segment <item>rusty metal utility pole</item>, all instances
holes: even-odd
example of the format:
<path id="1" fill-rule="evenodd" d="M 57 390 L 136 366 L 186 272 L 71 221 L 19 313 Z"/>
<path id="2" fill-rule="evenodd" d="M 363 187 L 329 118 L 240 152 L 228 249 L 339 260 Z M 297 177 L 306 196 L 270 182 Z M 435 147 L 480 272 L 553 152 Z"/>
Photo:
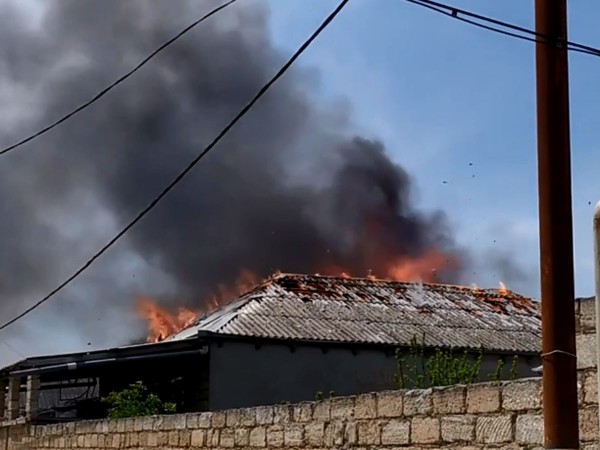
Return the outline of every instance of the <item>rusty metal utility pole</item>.
<path id="1" fill-rule="evenodd" d="M 540 257 L 542 308 L 543 391 L 545 449 L 579 449 L 574 297 L 571 179 L 567 48 L 562 44 L 567 38 L 566 0 L 535 0 L 535 20 L 536 32 L 543 35 L 536 44 L 537 130 L 538 138 L 538 178 L 540 233 Z"/>

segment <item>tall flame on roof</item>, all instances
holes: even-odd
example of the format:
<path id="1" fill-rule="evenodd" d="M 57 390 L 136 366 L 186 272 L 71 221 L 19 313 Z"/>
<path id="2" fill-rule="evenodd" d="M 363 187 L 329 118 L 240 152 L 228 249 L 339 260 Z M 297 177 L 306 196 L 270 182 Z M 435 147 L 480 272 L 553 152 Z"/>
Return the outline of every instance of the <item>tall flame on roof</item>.
<path id="1" fill-rule="evenodd" d="M 436 275 L 438 271 L 445 268 L 452 263 L 452 258 L 439 252 L 431 250 L 426 253 L 422 256 L 418 258 L 403 258 L 395 264 L 391 265 L 387 275 L 392 279 L 398 281 L 415 281 L 432 282 L 436 281 Z"/>
<path id="2" fill-rule="evenodd" d="M 200 310 L 192 310 L 180 306 L 175 313 L 159 306 L 156 301 L 146 298 L 139 298 L 137 306 L 138 315 L 147 321 L 148 329 L 148 342 L 158 342 L 194 324 L 202 314 L 207 314 L 218 308 L 227 302 L 248 291 L 261 282 L 265 281 L 249 270 L 244 270 L 238 277 L 236 283 L 232 286 L 219 285 L 217 294 L 203 303 L 204 307 Z M 451 263 L 451 258 L 439 252 L 431 251 L 418 258 L 399 258 L 390 263 L 384 278 L 396 281 L 414 282 L 412 281 L 435 282 L 437 271 L 444 268 Z M 326 275 L 337 276 L 350 279 L 352 275 L 336 266 L 332 266 L 322 272 Z M 374 274 L 368 273 L 367 277 L 374 280 L 379 278 Z"/>
<path id="3" fill-rule="evenodd" d="M 137 304 L 137 311 L 141 316 L 146 318 L 148 325 L 148 333 L 147 342 L 158 342 L 166 338 L 172 334 L 180 331 L 192 325 L 198 316 L 196 312 L 186 308 L 180 307 L 176 313 L 172 313 L 165 309 L 158 306 L 155 301 L 147 298 L 139 298 Z"/>
<path id="4" fill-rule="evenodd" d="M 138 314 L 146 319 L 148 327 L 147 342 L 158 342 L 194 324 L 201 315 L 210 313 L 229 301 L 249 291 L 257 285 L 266 281 L 250 271 L 246 270 L 240 274 L 236 283 L 233 287 L 219 286 L 219 293 L 204 303 L 205 307 L 201 310 L 193 310 L 182 307 L 178 308 L 177 312 L 173 312 L 161 307 L 154 301 L 148 298 L 139 298 L 137 308 Z M 422 282 L 431 283 L 436 281 L 435 277 L 436 272 L 452 263 L 451 257 L 431 250 L 420 258 L 406 258 L 397 261 L 389 267 L 387 274 L 383 279 L 404 282 Z M 353 278 L 351 274 L 336 267 L 329 267 L 322 275 L 337 276 L 343 279 Z M 504 283 L 500 281 L 498 291 L 499 295 L 506 296 L 509 292 Z M 381 279 L 373 274 L 366 274 L 367 278 L 374 280 Z M 480 290 L 477 285 L 471 284 L 469 289 Z M 276 271 L 275 276 L 280 274 Z"/>
<path id="5" fill-rule="evenodd" d="M 420 282 L 433 283 L 439 281 L 438 273 L 453 266 L 455 262 L 453 255 L 434 250 L 431 250 L 418 257 L 400 257 L 392 258 L 385 266 L 381 272 L 371 270 L 365 273 L 352 272 L 337 265 L 331 265 L 321 269 L 316 273 L 331 276 L 339 276 L 343 278 L 351 278 L 352 276 L 365 277 L 373 280 L 382 279 L 405 282 Z"/>
<path id="6" fill-rule="evenodd" d="M 148 331 L 147 342 L 159 342 L 176 333 L 193 325 L 201 315 L 210 313 L 221 306 L 228 301 L 248 291 L 261 282 L 260 278 L 250 271 L 244 270 L 239 276 L 234 286 L 230 287 L 224 285 L 220 285 L 216 294 L 211 298 L 203 302 L 203 308 L 194 310 L 183 307 L 177 308 L 176 312 L 160 306 L 155 300 L 145 297 L 137 299 L 137 314 L 147 322 Z"/>

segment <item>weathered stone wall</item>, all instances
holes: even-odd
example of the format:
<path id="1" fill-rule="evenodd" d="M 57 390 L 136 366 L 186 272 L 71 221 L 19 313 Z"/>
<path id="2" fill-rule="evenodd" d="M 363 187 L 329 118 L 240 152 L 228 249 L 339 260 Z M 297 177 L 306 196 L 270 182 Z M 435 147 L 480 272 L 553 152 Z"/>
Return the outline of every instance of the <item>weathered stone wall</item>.
<path id="1" fill-rule="evenodd" d="M 596 345 L 595 303 L 594 298 L 587 298 L 576 300 L 576 318 L 578 369 L 585 369 L 597 367 Z"/>
<path id="2" fill-rule="evenodd" d="M 351 447 L 363 449 L 370 448 L 456 448 L 483 449 L 502 448 L 529 449 L 538 448 L 542 445 L 541 379 L 527 379 L 511 382 L 487 383 L 430 390 L 385 392 L 326 400 L 319 402 L 204 413 L 115 420 L 91 421 L 45 426 L 22 425 L 0 428 L 0 443 L 5 443 L 6 450 L 29 449 L 104 449 L 108 448 L 153 449 L 281 448 L 312 449 Z M 596 448 L 598 421 L 596 372 L 590 370 L 580 373 L 581 429 L 582 448 Z"/>
<path id="3" fill-rule="evenodd" d="M 584 334 L 595 333 L 595 301 L 594 297 L 590 297 L 586 298 L 581 298 L 577 299 L 575 304 L 576 322 L 577 327 L 575 331 L 579 334 Z"/>

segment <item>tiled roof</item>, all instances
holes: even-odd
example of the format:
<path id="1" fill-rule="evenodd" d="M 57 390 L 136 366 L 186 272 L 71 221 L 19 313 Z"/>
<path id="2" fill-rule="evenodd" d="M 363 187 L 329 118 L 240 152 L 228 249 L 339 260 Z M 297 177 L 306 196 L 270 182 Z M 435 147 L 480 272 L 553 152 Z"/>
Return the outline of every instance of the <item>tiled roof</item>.
<path id="1" fill-rule="evenodd" d="M 398 345 L 408 345 L 413 337 L 425 335 L 426 344 L 432 346 L 457 347 L 520 352 L 538 352 L 540 348 L 540 320 L 537 303 L 510 291 L 494 289 L 482 289 L 458 286 L 410 283 L 365 279 L 282 274 L 276 276 L 224 307 L 200 319 L 197 324 L 171 337 L 177 340 L 194 336 L 200 331 L 237 336 Z"/>

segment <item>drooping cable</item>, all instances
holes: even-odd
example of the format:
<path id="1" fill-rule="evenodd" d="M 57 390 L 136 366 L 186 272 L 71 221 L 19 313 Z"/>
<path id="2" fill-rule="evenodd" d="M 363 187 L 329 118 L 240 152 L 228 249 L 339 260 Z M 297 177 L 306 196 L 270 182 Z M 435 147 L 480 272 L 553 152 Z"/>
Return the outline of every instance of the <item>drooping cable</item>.
<path id="1" fill-rule="evenodd" d="M 230 0 L 220 6 L 212 10 L 208 13 L 185 28 L 172 38 L 164 43 L 145 58 L 132 69 L 96 94 L 96 95 L 59 119 L 25 138 L 1 150 L 0 151 L 0 157 L 45 134 L 68 120 L 80 112 L 86 109 L 103 97 L 138 71 L 152 59 L 161 52 L 183 36 L 204 21 L 228 6 L 236 2 L 238 0 Z"/>
<path id="2" fill-rule="evenodd" d="M 204 157 L 216 146 L 219 142 L 252 108 L 267 92 L 288 70 L 300 56 L 345 7 L 349 0 L 342 0 L 336 8 L 298 49 L 290 58 L 241 110 L 193 160 L 143 209 L 136 216 L 85 263 L 70 276 L 49 293 L 18 315 L 0 325 L 0 330 L 4 329 L 22 318 L 52 298 L 85 271 L 154 208 L 198 163 Z"/>

